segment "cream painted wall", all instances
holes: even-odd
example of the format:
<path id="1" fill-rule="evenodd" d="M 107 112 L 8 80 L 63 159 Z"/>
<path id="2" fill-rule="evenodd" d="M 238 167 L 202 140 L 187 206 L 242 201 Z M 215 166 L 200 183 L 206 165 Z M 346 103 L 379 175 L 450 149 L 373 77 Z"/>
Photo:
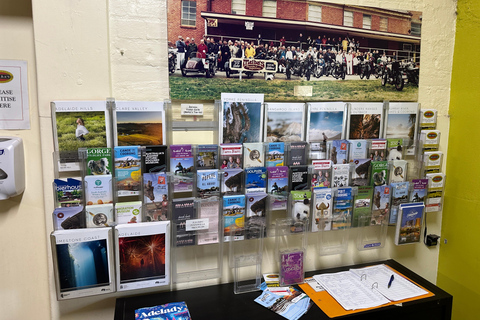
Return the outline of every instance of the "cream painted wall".
<path id="1" fill-rule="evenodd" d="M 42 159 L 43 167 L 37 162 L 28 164 L 27 174 L 28 188 L 23 198 L 7 202 L 8 208 L 0 207 L 0 224 L 3 237 L 10 235 L 3 243 L 9 242 L 21 217 L 32 222 L 28 224 L 22 244 L 31 244 L 19 254 L 18 247 L 2 247 L 2 256 L 11 256 L 20 263 L 6 265 L 3 258 L 0 264 L 0 298 L 5 298 L 0 305 L 13 318 L 27 318 L 33 313 L 39 318 L 49 318 L 43 314 L 50 306 L 52 319 L 111 319 L 116 297 L 154 291 L 148 290 L 126 294 L 117 294 L 60 302 L 56 301 L 48 236 L 52 229 L 51 214 L 53 207 L 51 184 L 53 177 L 52 154 L 53 150 L 50 108 L 49 103 L 54 100 L 67 99 L 93 100 L 111 97 L 128 100 L 152 100 L 168 98 L 168 77 L 166 67 L 166 1 L 145 0 L 141 1 L 122 0 L 105 2 L 94 0 L 75 0 L 65 1 L 43 0 L 33 1 L 34 38 L 31 34 L 31 19 L 28 38 L 23 30 L 27 23 L 17 23 L 23 19 L 10 17 L 10 21 L 0 19 L 0 40 L 34 39 L 37 74 L 38 101 L 35 92 L 35 81 L 30 87 L 32 130 L 21 133 L 29 144 L 26 149 L 32 158 Z M 455 0 L 361 0 L 357 1 L 330 1 L 337 3 L 343 3 L 422 11 L 423 15 L 421 59 L 422 63 L 419 101 L 422 106 L 439 109 L 439 126 L 442 131 L 442 150 L 446 152 L 448 125 L 448 109 L 455 28 Z M 307 268 L 312 269 L 389 258 L 394 258 L 434 283 L 437 278 L 438 248 L 428 249 L 422 245 L 399 247 L 393 245 L 393 228 L 389 228 L 389 242 L 384 249 L 358 253 L 352 241 L 348 254 L 314 259 L 315 248 L 311 245 Z M 10 58 L 34 60 L 34 49 L 30 47 L 24 50 L 16 49 L 8 53 Z M 441 214 L 430 214 L 428 220 L 429 232 L 440 234 Z M 264 269 L 270 272 L 274 265 L 272 251 L 266 250 Z M 175 134 L 175 143 L 190 142 L 187 134 Z M 223 281 L 231 279 L 230 271 L 225 269 Z M 206 135 L 196 140 L 210 142 L 211 137 Z M 9 28 L 20 34 L 5 33 Z M 44 210 L 38 203 L 43 203 L 42 194 L 45 199 Z M 34 260 L 34 265 L 25 262 Z M 33 207 L 36 215 L 32 218 Z M 29 80 L 34 82 L 34 74 Z M 3 48 L 0 57 L 4 58 Z"/>

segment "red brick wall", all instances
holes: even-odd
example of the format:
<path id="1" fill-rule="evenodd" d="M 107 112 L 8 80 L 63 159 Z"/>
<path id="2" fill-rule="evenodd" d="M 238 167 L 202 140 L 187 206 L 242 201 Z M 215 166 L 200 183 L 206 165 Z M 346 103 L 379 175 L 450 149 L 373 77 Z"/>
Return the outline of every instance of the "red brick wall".
<path id="1" fill-rule="evenodd" d="M 354 12 L 353 21 L 353 27 L 362 29 L 363 27 L 363 14 L 358 12 Z"/>
<path id="2" fill-rule="evenodd" d="M 204 31 L 205 20 L 200 16 L 200 12 L 207 10 L 207 0 L 197 0 L 196 10 L 197 14 L 195 27 L 189 26 L 181 26 L 181 0 L 168 0 L 167 4 L 168 6 L 168 16 L 167 14 L 168 21 L 167 25 L 168 31 L 168 41 L 175 43 L 176 39 L 177 41 L 180 34 L 186 40 L 187 37 L 191 38 L 195 38 L 195 42 L 197 45 L 200 43 L 200 39 L 203 37 Z"/>
<path id="3" fill-rule="evenodd" d="M 230 14 L 232 9 L 231 6 L 231 0 L 214 0 L 212 1 L 211 2 L 212 12 Z"/>
<path id="4" fill-rule="evenodd" d="M 409 21 L 407 20 L 400 19 L 388 18 L 388 32 L 404 34 L 408 34 L 408 29 L 409 31 L 411 26 Z"/>
<path id="5" fill-rule="evenodd" d="M 258 0 L 246 0 L 246 15 L 249 16 L 255 16 L 260 17 L 262 16 L 263 2 L 264 1 Z"/>
<path id="6" fill-rule="evenodd" d="M 376 15 L 372 15 L 371 18 L 371 30 L 376 30 L 376 31 L 380 30 L 380 17 Z"/>
<path id="7" fill-rule="evenodd" d="M 341 8 L 332 7 L 326 6 L 322 6 L 322 23 L 326 23 L 329 24 L 342 26 L 343 24 L 343 9 Z"/>
<path id="8" fill-rule="evenodd" d="M 283 19 L 298 20 L 302 20 L 307 21 L 307 3 L 303 2 L 298 2 L 283 0 L 277 0 L 277 18 Z M 257 1 L 260 2 L 262 1 Z"/>

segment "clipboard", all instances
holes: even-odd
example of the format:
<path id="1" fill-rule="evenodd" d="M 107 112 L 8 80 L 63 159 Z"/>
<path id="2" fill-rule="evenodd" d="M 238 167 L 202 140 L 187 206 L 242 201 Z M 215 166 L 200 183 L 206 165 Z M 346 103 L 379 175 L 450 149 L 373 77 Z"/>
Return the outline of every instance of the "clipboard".
<path id="1" fill-rule="evenodd" d="M 307 283 L 300 284 L 299 286 L 310 298 L 329 318 L 333 318 L 352 314 L 359 313 L 364 311 L 376 309 L 392 305 L 413 301 L 435 296 L 432 292 L 419 285 L 394 269 L 387 265 L 395 274 L 404 278 L 413 283 L 428 292 L 423 295 L 411 298 L 398 301 L 392 301 L 389 303 L 380 306 L 369 308 L 353 310 L 346 310 L 325 290 L 317 292 Z"/>

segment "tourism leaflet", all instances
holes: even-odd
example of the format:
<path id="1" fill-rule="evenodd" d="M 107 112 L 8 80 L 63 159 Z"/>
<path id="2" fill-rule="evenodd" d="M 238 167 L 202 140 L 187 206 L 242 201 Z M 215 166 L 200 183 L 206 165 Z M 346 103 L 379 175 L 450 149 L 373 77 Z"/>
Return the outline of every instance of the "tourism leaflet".
<path id="1" fill-rule="evenodd" d="M 244 231 L 245 211 L 245 195 L 234 195 L 230 196 L 223 196 L 223 207 L 224 229 L 224 241 L 227 242 L 231 240 L 231 236 L 233 232 L 234 241 L 241 240 L 245 239 Z"/>
<path id="2" fill-rule="evenodd" d="M 388 185 L 383 185 L 379 186 L 375 186 L 373 191 L 372 212 L 371 225 L 378 225 L 383 224 L 388 221 L 389 214 L 391 201 L 390 202 L 391 194 L 391 187 Z"/>
<path id="3" fill-rule="evenodd" d="M 129 202 L 117 203 L 115 206 L 115 219 L 117 224 L 139 223 L 142 219 L 142 201 L 132 201 L 134 202 Z"/>
<path id="4" fill-rule="evenodd" d="M 238 194 L 244 192 L 244 181 L 245 181 L 243 169 L 222 169 L 223 173 L 221 191 L 224 194 Z"/>
<path id="5" fill-rule="evenodd" d="M 166 172 L 167 170 L 167 152 L 168 146 L 162 145 L 157 146 L 145 146 L 145 156 L 144 160 L 145 166 L 145 173 Z"/>
<path id="6" fill-rule="evenodd" d="M 289 155 L 287 159 L 286 160 L 287 166 L 305 165 L 307 164 L 308 156 L 307 152 L 308 150 L 308 143 L 304 142 L 293 142 L 289 144 Z"/>
<path id="7" fill-rule="evenodd" d="M 280 284 L 283 286 L 294 285 L 292 284 L 302 283 L 304 279 L 304 251 L 293 251 L 291 252 L 280 252 L 280 273 L 279 271 Z"/>
<path id="8" fill-rule="evenodd" d="M 389 170 L 389 166 L 388 161 L 372 161 L 370 171 L 371 169 L 370 178 L 370 185 L 375 186 L 379 186 L 387 184 L 388 174 Z"/>
<path id="9" fill-rule="evenodd" d="M 88 228 L 109 227 L 114 225 L 114 216 L 115 218 L 113 204 L 103 204 L 101 205 L 88 205 L 85 207 L 86 227 Z"/>
<path id="10" fill-rule="evenodd" d="M 338 164 L 332 166 L 332 187 L 344 187 L 349 186 L 350 182 L 350 164 Z"/>
<path id="11" fill-rule="evenodd" d="M 191 145 L 170 145 L 170 170 L 174 175 L 174 193 L 185 192 L 189 192 L 193 191 L 194 163 L 193 153 Z"/>
<path id="12" fill-rule="evenodd" d="M 368 144 L 368 140 L 357 139 L 355 140 L 349 140 L 349 145 L 350 143 L 349 150 L 349 161 L 352 162 L 354 158 L 355 159 L 363 159 L 367 158 Z"/>
<path id="13" fill-rule="evenodd" d="M 218 169 L 218 145 L 198 145 L 197 156 L 197 169 Z"/>
<path id="14" fill-rule="evenodd" d="M 345 221 L 351 220 L 352 213 L 354 200 L 353 195 L 353 189 L 350 187 L 346 187 L 342 188 L 338 188 L 334 194 L 333 211 L 332 215 L 334 220 L 347 220 Z"/>
<path id="15" fill-rule="evenodd" d="M 208 219 L 208 229 L 197 232 L 197 245 L 203 245 L 210 244 L 219 242 L 219 238 L 223 235 L 219 235 L 218 228 L 220 213 L 220 202 L 221 200 L 217 197 L 212 197 L 212 198 L 201 200 L 199 205 L 197 208 L 198 215 L 198 219 Z"/>
<path id="16" fill-rule="evenodd" d="M 319 188 L 329 188 L 332 184 L 332 160 L 313 160 L 312 163 L 313 168 L 313 172 L 311 175 L 311 186 L 312 190 Z"/>
<path id="17" fill-rule="evenodd" d="M 291 184 L 290 191 L 307 190 L 311 189 L 310 188 L 310 184 L 308 180 L 308 166 L 304 165 L 306 166 L 294 166 L 290 167 L 290 179 L 289 179 Z"/>
<path id="18" fill-rule="evenodd" d="M 354 198 L 353 216 L 352 223 L 353 228 L 361 225 L 359 218 L 367 216 L 372 213 L 372 206 L 373 186 L 359 186 L 358 189 L 357 194 Z"/>
<path id="19" fill-rule="evenodd" d="M 187 220 L 191 220 L 196 218 L 195 214 L 194 199 L 192 198 L 185 198 L 181 199 L 176 199 L 172 201 L 172 208 L 173 212 L 172 221 L 173 225 L 171 226 L 176 226 L 176 233 L 172 244 L 178 247 L 183 246 L 190 246 L 196 244 L 196 232 L 188 232 L 186 228 Z"/>
<path id="20" fill-rule="evenodd" d="M 348 146 L 349 144 L 347 140 L 333 140 L 328 144 L 329 148 L 329 159 L 331 160 L 333 164 L 346 164 L 348 161 Z"/>
<path id="21" fill-rule="evenodd" d="M 264 167 L 252 167 L 245 169 L 245 188 L 246 192 L 250 193 L 255 192 L 266 192 L 267 184 L 267 169 Z"/>
<path id="22" fill-rule="evenodd" d="M 111 148 L 86 148 L 86 175 L 105 175 L 112 174 L 113 171 L 112 150 Z"/>
<path id="23" fill-rule="evenodd" d="M 300 222 L 304 223 L 311 220 L 311 213 L 310 215 L 311 207 L 311 199 L 312 195 L 311 191 L 291 191 L 291 197 L 292 201 L 291 216 L 295 222 Z M 296 232 L 302 232 L 305 230 L 302 228 L 296 228 Z"/>
<path id="24" fill-rule="evenodd" d="M 245 232 L 245 239 L 251 239 L 258 238 L 261 234 L 257 231 L 263 229 L 263 234 L 266 235 L 266 219 L 267 195 L 266 193 L 248 193 L 245 195 L 246 203 Z"/>
<path id="25" fill-rule="evenodd" d="M 430 173 L 439 173 L 441 169 L 443 157 L 443 152 L 439 151 L 426 151 L 428 152 L 424 152 L 424 172 L 425 174 Z"/>
<path id="26" fill-rule="evenodd" d="M 139 195 L 141 188 L 141 178 L 142 174 L 141 167 L 141 159 L 139 146 L 120 146 L 114 148 L 115 162 L 115 174 L 117 190 L 117 194 L 119 197 L 135 195 Z"/>
<path id="27" fill-rule="evenodd" d="M 443 203 L 443 197 L 445 185 L 445 177 L 446 177 L 444 173 L 433 173 L 425 175 L 428 180 L 428 191 L 427 198 L 425 202 L 425 208 L 426 212 L 435 212 L 442 211 Z"/>
<path id="28" fill-rule="evenodd" d="M 265 166 L 265 160 L 264 143 L 243 143 L 243 155 L 244 159 L 243 164 L 243 168 Z M 227 165 L 228 168 L 228 162 Z"/>
<path id="29" fill-rule="evenodd" d="M 390 183 L 399 182 L 403 182 L 407 180 L 407 168 L 408 162 L 405 160 L 393 160 L 392 162 L 391 160 L 390 176 L 389 181 Z"/>
<path id="30" fill-rule="evenodd" d="M 409 202 L 409 197 L 408 199 L 409 191 L 409 182 L 399 182 L 397 183 L 391 183 L 392 195 L 392 202 L 390 212 L 389 220 L 389 224 L 396 224 L 397 219 L 398 215 L 399 207 L 402 204 Z"/>
<path id="31" fill-rule="evenodd" d="M 387 159 L 385 159 L 389 161 L 396 160 L 402 160 L 404 152 L 403 153 L 404 144 L 404 140 L 402 139 L 394 138 L 390 138 L 388 139 L 387 140 Z"/>
<path id="32" fill-rule="evenodd" d="M 189 311 L 185 302 L 176 302 L 172 303 L 169 303 L 157 306 L 142 308 L 135 310 L 135 320 L 191 320 L 190 316 Z"/>
<path id="33" fill-rule="evenodd" d="M 365 186 L 369 185 L 369 182 L 368 175 L 371 164 L 371 159 L 354 159 L 353 162 L 355 167 L 352 176 L 352 186 Z"/>
<path id="34" fill-rule="evenodd" d="M 395 238 L 395 244 L 399 245 L 417 243 L 421 242 L 422 227 L 424 216 L 424 210 L 425 208 L 423 203 L 408 203 L 400 205 L 400 207 L 396 229 Z"/>
<path id="35" fill-rule="evenodd" d="M 387 141 L 384 139 L 373 139 L 375 140 L 371 140 L 369 149 L 368 153 L 368 157 L 373 161 L 382 161 L 386 160 L 386 155 Z"/>
<path id="36" fill-rule="evenodd" d="M 412 182 L 413 186 L 413 190 L 410 194 L 409 202 L 425 202 L 427 194 L 428 186 L 428 179 L 413 179 Z"/>
<path id="37" fill-rule="evenodd" d="M 239 169 L 243 168 L 243 160 L 242 153 L 243 147 L 241 143 L 233 143 L 229 144 L 220 144 L 220 170 L 227 169 Z"/>
<path id="38" fill-rule="evenodd" d="M 82 178 L 68 178 L 62 179 L 54 179 L 55 202 L 56 207 L 64 207 L 81 206 L 82 204 L 83 195 Z"/>
<path id="39" fill-rule="evenodd" d="M 280 166 L 284 166 L 285 158 L 285 144 L 282 142 L 270 142 L 272 143 L 268 143 L 267 149 L 266 162 L 266 166 L 269 167 Z"/>
<path id="40" fill-rule="evenodd" d="M 112 180 L 112 175 L 99 175 L 95 176 L 84 176 L 85 186 L 85 197 L 86 205 L 95 205 L 100 204 L 113 203 Z"/>
<path id="41" fill-rule="evenodd" d="M 197 197 L 204 198 L 219 194 L 220 189 L 219 172 L 215 168 L 210 170 L 197 170 Z"/>
<path id="42" fill-rule="evenodd" d="M 437 119 L 437 110 L 433 109 L 421 109 L 420 112 L 419 130 L 434 130 L 436 129 Z"/>
<path id="43" fill-rule="evenodd" d="M 313 218 L 311 231 L 316 232 L 320 230 L 325 231 L 332 230 L 332 219 L 333 203 L 332 188 L 321 188 L 319 189 L 315 189 L 313 193 Z"/>
<path id="44" fill-rule="evenodd" d="M 267 167 L 268 175 L 267 190 L 270 195 L 271 203 L 271 210 L 283 210 L 287 209 L 288 195 L 288 167 L 281 166 L 279 167 Z"/>

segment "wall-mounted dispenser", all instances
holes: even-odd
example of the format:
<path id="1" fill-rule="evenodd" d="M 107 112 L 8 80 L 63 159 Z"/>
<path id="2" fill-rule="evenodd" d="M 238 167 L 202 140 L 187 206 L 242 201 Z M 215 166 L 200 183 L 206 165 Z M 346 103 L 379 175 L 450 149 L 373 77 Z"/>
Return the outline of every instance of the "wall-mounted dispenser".
<path id="1" fill-rule="evenodd" d="M 0 137 L 0 200 L 4 200 L 22 193 L 25 188 L 25 172 L 24 151 L 22 139 L 17 137 Z"/>

